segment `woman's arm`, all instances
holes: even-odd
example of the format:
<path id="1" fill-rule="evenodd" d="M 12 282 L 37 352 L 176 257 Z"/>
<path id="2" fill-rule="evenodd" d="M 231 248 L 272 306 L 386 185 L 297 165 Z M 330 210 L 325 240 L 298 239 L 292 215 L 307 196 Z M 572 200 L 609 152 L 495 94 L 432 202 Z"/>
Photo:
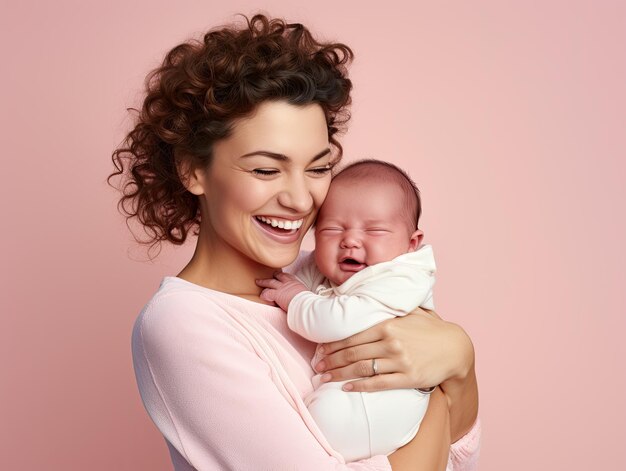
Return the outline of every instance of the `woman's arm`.
<path id="1" fill-rule="evenodd" d="M 456 327 L 460 336 L 459 355 L 461 359 L 460 366 L 455 375 L 443 381 L 440 386 L 446 396 L 450 413 L 451 438 L 453 443 L 460 439 L 471 429 L 477 418 L 478 410 L 478 391 L 477 380 L 475 372 L 475 358 L 473 345 L 470 338 L 460 326 L 453 324 L 451 325 Z M 433 311 L 428 313 L 437 316 Z"/>
<path id="2" fill-rule="evenodd" d="M 450 450 L 450 429 L 449 412 L 445 396 L 439 387 L 431 395 L 427 411 L 416 436 L 411 442 L 392 453 L 388 457 L 393 469 L 407 469 L 429 471 L 441 471 L 445 470 L 448 462 Z"/>
<path id="3" fill-rule="evenodd" d="M 353 391 L 373 391 L 402 388 L 423 388 L 440 385 L 446 394 L 450 411 L 451 437 L 454 442 L 470 430 L 477 419 L 478 403 L 477 383 L 474 368 L 474 350 L 471 340 L 460 326 L 441 320 L 435 313 L 419 309 L 412 314 L 383 322 L 367 330 L 343 340 L 323 345 L 323 353 L 327 356 L 318 364 L 317 371 L 330 373 L 329 381 L 337 381 L 367 377 L 351 383 Z M 372 358 L 377 359 L 379 375 L 373 376 Z"/>

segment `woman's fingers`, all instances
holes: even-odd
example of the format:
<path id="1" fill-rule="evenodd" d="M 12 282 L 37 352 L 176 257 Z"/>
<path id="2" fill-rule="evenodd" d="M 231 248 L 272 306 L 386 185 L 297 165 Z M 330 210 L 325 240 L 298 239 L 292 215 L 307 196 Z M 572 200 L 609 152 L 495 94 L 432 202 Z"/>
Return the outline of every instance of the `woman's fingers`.
<path id="1" fill-rule="evenodd" d="M 347 348 L 336 352 L 330 355 L 325 355 L 321 361 L 314 368 L 318 372 L 333 370 L 348 366 L 353 366 L 356 371 L 361 371 L 365 374 L 354 375 L 343 379 L 348 379 L 360 376 L 368 376 L 374 373 L 371 368 L 372 363 L 372 359 L 377 359 L 378 373 L 383 372 L 380 368 L 380 360 L 388 357 L 389 353 L 384 344 L 380 342 L 374 342 Z M 361 363 L 365 361 L 370 364 Z"/>
<path id="2" fill-rule="evenodd" d="M 392 373 L 388 374 L 381 374 L 344 384 L 342 388 L 346 391 L 357 392 L 373 392 L 382 390 L 411 388 L 409 387 L 406 375 L 399 373 Z"/>
<path id="3" fill-rule="evenodd" d="M 385 334 L 385 324 L 389 321 L 385 321 L 347 338 L 342 340 L 327 343 L 322 345 L 320 348 L 321 353 L 325 355 L 331 355 L 338 351 L 357 345 L 367 344 L 378 341 L 384 338 Z"/>
<path id="4" fill-rule="evenodd" d="M 417 307 L 410 315 L 393 319 L 386 320 L 348 338 L 322 345 L 322 353 L 328 355 L 340 350 L 356 345 L 374 342 L 384 339 L 397 337 L 399 332 L 397 326 L 400 323 L 412 320 L 418 323 L 430 318 L 442 320 L 434 311 L 427 311 Z"/>
<path id="5" fill-rule="evenodd" d="M 377 375 L 382 375 L 388 373 L 393 373 L 393 362 L 385 358 L 376 358 L 376 375 L 374 369 L 374 363 L 372 359 L 365 359 L 349 364 L 346 366 L 326 370 L 322 379 L 325 382 L 333 382 L 359 378 L 370 377 Z"/>

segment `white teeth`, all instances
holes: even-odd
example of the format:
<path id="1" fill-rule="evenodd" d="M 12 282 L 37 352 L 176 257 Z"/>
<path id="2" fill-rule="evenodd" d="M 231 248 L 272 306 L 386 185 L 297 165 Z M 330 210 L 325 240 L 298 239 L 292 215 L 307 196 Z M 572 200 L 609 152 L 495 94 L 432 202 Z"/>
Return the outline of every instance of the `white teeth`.
<path id="1" fill-rule="evenodd" d="M 287 230 L 294 230 L 299 229 L 302 225 L 304 221 L 303 219 L 295 220 L 280 220 L 272 218 L 268 218 L 263 216 L 257 216 L 257 219 L 273 227 L 276 227 Z"/>

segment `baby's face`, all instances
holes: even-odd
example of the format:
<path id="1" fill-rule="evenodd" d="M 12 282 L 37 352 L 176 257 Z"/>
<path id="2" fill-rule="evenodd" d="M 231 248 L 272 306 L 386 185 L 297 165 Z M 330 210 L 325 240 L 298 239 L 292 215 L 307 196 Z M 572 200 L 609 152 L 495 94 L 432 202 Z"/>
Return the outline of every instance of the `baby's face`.
<path id="1" fill-rule="evenodd" d="M 416 250 L 421 239 L 421 231 L 411 232 L 402 211 L 405 199 L 402 190 L 389 183 L 369 181 L 360 185 L 358 181 L 347 180 L 332 183 L 326 199 L 321 207 L 316 224 L 315 236 L 316 240 L 315 257 L 318 268 L 327 278 L 337 284 L 343 283 L 353 275 L 367 266 L 390 260 L 404 253 Z"/>

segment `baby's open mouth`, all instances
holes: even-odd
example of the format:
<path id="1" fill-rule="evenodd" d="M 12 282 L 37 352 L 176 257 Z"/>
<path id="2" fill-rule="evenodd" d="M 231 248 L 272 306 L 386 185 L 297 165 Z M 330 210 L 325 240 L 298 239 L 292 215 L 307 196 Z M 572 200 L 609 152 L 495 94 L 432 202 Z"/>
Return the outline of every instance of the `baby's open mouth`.
<path id="1" fill-rule="evenodd" d="M 341 260 L 339 264 L 340 269 L 347 272 L 357 272 L 367 267 L 366 264 L 356 259 L 350 257 L 346 257 Z"/>
<path id="2" fill-rule="evenodd" d="M 361 263 L 354 259 L 350 258 L 346 258 L 340 263 L 343 263 L 353 265 L 357 265 L 361 264 Z"/>

